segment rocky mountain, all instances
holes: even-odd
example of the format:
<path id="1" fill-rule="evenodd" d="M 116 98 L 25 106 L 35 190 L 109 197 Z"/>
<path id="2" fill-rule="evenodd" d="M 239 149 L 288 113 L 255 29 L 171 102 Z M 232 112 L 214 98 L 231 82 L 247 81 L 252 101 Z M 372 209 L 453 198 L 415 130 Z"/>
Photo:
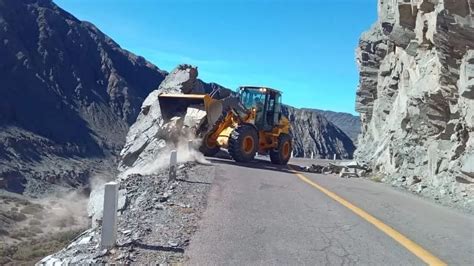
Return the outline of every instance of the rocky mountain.
<path id="1" fill-rule="evenodd" d="M 136 119 L 142 102 L 151 90 L 157 87 L 167 74 L 144 59 L 120 48 L 120 46 L 90 23 L 80 21 L 48 0 L 0 0 L 0 175 L 5 187 L 16 192 L 29 192 L 29 188 L 37 190 L 45 183 L 68 185 L 77 185 L 85 182 L 93 169 L 106 167 L 123 145 L 128 126 Z"/>
<path id="2" fill-rule="evenodd" d="M 455 204 L 472 209 L 474 204 L 474 49 L 474 2 L 470 0 L 447 0 L 387 1 L 379 0 L 379 18 L 372 28 L 361 36 L 357 55 L 360 71 L 360 84 L 357 92 L 356 109 L 360 113 L 362 124 L 362 135 L 356 155 L 358 159 L 368 161 L 384 181 L 450 204 Z"/>
<path id="3" fill-rule="evenodd" d="M 358 136 L 361 131 L 361 125 L 359 116 L 355 116 L 349 113 L 329 111 L 328 110 L 312 109 L 305 109 L 317 112 L 323 115 L 327 120 L 335 125 L 341 129 L 346 135 L 350 137 L 353 143 L 357 143 Z"/>
<path id="4" fill-rule="evenodd" d="M 322 114 L 313 110 L 307 109 L 299 109 L 289 106 L 285 106 L 284 111 L 285 115 L 289 118 L 292 127 L 293 141 L 294 145 L 293 149 L 295 157 L 305 157 L 309 158 L 313 152 L 315 158 L 331 158 L 331 160 L 335 154 L 339 159 L 345 158 L 344 159 L 352 158 L 355 147 L 353 142 L 350 137 L 347 136 L 344 131 L 331 122 Z"/>

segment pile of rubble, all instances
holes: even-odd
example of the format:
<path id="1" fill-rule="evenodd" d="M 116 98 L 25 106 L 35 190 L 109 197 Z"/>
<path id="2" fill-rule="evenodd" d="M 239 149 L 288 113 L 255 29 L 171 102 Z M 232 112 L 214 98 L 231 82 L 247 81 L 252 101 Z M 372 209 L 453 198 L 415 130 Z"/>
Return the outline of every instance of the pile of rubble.
<path id="1" fill-rule="evenodd" d="M 198 220 L 205 209 L 207 194 L 214 177 L 214 167 L 201 165 L 193 163 L 185 163 L 178 166 L 177 176 L 176 180 L 168 180 L 168 171 L 164 170 L 155 175 L 143 175 L 135 174 L 121 180 L 120 185 L 117 244 L 115 248 L 105 249 L 100 248 L 101 230 L 101 221 L 99 217 L 96 225 L 79 236 L 68 246 L 57 253 L 44 258 L 40 263 L 50 264 L 57 263 L 67 264 L 72 263 L 85 263 L 90 264 L 115 263 L 124 264 L 135 263 L 139 264 L 160 263 L 179 263 L 185 261 L 184 250 L 189 243 L 191 236 L 197 229 Z"/>
<path id="2" fill-rule="evenodd" d="M 309 173 L 330 174 L 337 174 L 341 177 L 366 177 L 370 172 L 371 174 L 371 169 L 367 165 L 359 163 L 355 161 L 349 162 L 344 162 L 337 164 L 330 163 L 324 166 L 323 165 L 313 164 L 310 166 L 301 166 L 299 171 L 311 172 Z"/>
<path id="3" fill-rule="evenodd" d="M 206 113 L 203 109 L 203 105 L 192 105 L 188 107 L 184 113 L 176 112 L 177 106 L 169 106 L 159 100 L 159 94 L 175 94 L 173 95 L 203 93 L 199 80 L 197 67 L 189 65 L 179 65 L 169 74 L 156 90 L 152 91 L 146 98 L 143 103 L 139 114 L 135 123 L 131 126 L 126 138 L 126 142 L 120 154 L 121 159 L 118 168 L 120 172 L 125 172 L 131 168 L 142 169 L 161 160 L 161 155 L 170 152 L 170 146 L 178 146 L 189 140 L 195 138 L 196 127 L 199 128 L 206 119 Z M 221 89 L 216 93 L 218 94 L 226 89 Z M 220 97 L 225 94 L 215 96 Z"/>

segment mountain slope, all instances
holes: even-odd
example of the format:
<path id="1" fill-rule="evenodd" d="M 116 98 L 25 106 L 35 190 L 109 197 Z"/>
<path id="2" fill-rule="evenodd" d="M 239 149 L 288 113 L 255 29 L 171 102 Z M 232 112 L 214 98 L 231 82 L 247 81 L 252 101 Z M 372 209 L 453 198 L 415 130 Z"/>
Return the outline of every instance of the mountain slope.
<path id="1" fill-rule="evenodd" d="M 356 144 L 358 136 L 361 132 L 361 128 L 360 117 L 347 113 L 316 109 L 306 109 L 311 110 L 317 112 L 321 114 L 329 121 L 341 129 L 346 135 L 350 137 L 353 142 Z"/>
<path id="2" fill-rule="evenodd" d="M 299 109 L 289 106 L 285 106 L 284 111 L 285 115 L 289 118 L 292 128 L 294 147 L 294 155 L 298 157 L 310 157 L 312 152 L 316 158 L 331 158 L 331 160 L 335 154 L 339 159 L 344 158 L 352 158 L 355 148 L 353 142 L 342 130 L 332 123 L 327 120 L 325 116 L 313 110 L 305 109 Z"/>
<path id="3" fill-rule="evenodd" d="M 163 80 L 166 73 L 144 59 L 126 51 L 90 23 L 79 21 L 50 1 L 0 0 L 0 129 L 0 176 L 7 180 L 7 187 L 21 193 L 26 183 L 26 178 L 73 185 L 84 182 L 92 168 L 99 166 L 101 161 L 107 161 L 122 147 L 129 125 L 135 120 L 145 96 Z"/>

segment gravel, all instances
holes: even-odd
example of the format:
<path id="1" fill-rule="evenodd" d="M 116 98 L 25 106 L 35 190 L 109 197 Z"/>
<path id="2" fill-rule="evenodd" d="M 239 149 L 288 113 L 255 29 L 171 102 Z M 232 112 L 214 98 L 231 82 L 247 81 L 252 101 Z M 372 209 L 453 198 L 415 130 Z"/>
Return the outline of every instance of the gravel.
<path id="1" fill-rule="evenodd" d="M 198 222 L 206 207 L 207 195 L 214 177 L 215 166 L 201 165 L 187 162 L 179 167 L 176 181 L 168 181 L 168 171 L 164 170 L 155 175 L 143 175 L 133 174 L 120 181 L 120 189 L 127 190 L 125 207 L 118 215 L 118 223 L 117 246 L 109 250 L 100 248 L 100 226 L 86 231 L 78 237 L 67 247 L 57 253 L 44 258 L 41 262 L 48 263 L 60 262 L 65 263 L 135 263 L 139 264 L 180 263 L 185 261 L 184 252 L 188 245 L 191 237 L 198 228 Z"/>

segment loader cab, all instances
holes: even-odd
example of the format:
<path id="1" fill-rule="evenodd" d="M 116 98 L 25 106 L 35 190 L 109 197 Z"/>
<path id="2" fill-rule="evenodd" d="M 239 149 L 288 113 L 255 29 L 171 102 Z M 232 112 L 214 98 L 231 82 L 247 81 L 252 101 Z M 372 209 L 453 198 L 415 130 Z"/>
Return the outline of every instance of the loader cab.
<path id="1" fill-rule="evenodd" d="M 281 92 L 277 90 L 271 89 L 266 87 L 248 86 L 244 86 L 239 88 L 240 98 L 241 102 L 246 108 L 250 110 L 255 107 L 256 113 L 255 125 L 259 130 L 270 131 L 277 125 L 278 125 L 281 118 Z"/>

